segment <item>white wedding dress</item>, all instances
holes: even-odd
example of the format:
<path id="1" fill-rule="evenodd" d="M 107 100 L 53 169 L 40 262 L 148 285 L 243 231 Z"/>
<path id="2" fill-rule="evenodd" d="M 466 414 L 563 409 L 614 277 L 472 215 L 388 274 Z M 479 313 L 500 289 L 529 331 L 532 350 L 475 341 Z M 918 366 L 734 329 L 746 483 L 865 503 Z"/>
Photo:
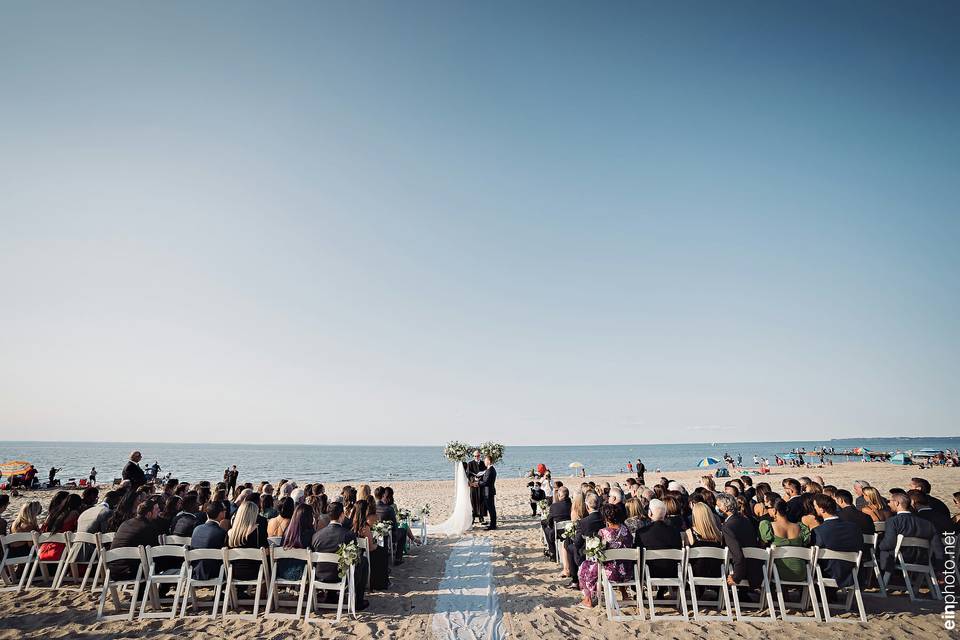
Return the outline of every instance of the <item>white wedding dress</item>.
<path id="1" fill-rule="evenodd" d="M 473 518 L 470 489 L 467 477 L 461 462 L 454 462 L 455 496 L 453 512 L 447 520 L 436 525 L 428 525 L 428 534 L 436 535 L 455 536 L 461 535 L 472 528 Z"/>

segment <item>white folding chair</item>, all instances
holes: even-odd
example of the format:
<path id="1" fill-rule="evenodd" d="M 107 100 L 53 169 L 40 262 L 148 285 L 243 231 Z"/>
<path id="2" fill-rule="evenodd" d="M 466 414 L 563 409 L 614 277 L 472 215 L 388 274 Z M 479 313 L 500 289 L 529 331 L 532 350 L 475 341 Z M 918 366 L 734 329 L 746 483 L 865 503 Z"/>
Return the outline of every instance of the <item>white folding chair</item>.
<path id="1" fill-rule="evenodd" d="M 40 533 L 37 538 L 35 558 L 25 587 L 31 589 L 38 569 L 41 571 L 42 579 L 50 581 L 49 588 L 55 588 L 58 582 L 61 573 L 64 569 L 69 550 L 69 542 L 65 533 Z M 41 546 L 46 543 L 55 544 L 63 544 L 64 546 L 57 560 L 41 560 Z M 54 566 L 54 572 L 50 576 L 47 567 Z"/>
<path id="2" fill-rule="evenodd" d="M 214 597 L 211 608 L 210 618 L 215 618 L 218 614 L 221 595 L 226 583 L 225 555 L 226 557 L 226 549 L 193 549 L 187 548 L 184 557 L 184 563 L 187 567 L 186 580 L 183 592 L 183 599 L 180 614 L 181 619 L 186 616 L 186 610 L 189 602 L 192 610 L 196 611 L 198 604 L 205 606 L 199 599 L 196 592 L 196 588 L 214 588 Z M 203 561 L 218 561 L 220 566 L 217 577 L 203 580 L 193 578 L 194 564 Z"/>
<path id="3" fill-rule="evenodd" d="M 686 549 L 674 549 L 652 550 L 644 548 L 642 552 L 642 572 L 647 593 L 650 615 L 650 623 L 659 620 L 688 620 L 688 612 L 685 583 Z M 655 600 L 654 595 L 659 587 L 670 587 L 676 589 L 680 606 L 682 610 L 682 615 L 656 615 L 656 604 L 676 606 L 678 600 Z M 660 560 L 675 561 L 677 566 L 676 577 L 664 578 L 655 578 L 651 576 L 649 562 Z"/>
<path id="4" fill-rule="evenodd" d="M 771 569 L 771 550 L 752 547 L 742 547 L 742 552 L 747 561 L 754 561 L 762 563 L 762 578 L 761 589 L 757 603 L 746 601 L 741 602 L 739 594 L 739 587 L 749 587 L 749 583 L 746 579 L 739 581 L 729 589 L 733 599 L 735 613 L 738 621 L 767 622 L 777 622 L 770 581 Z M 759 614 L 764 608 L 766 606 L 769 616 L 745 616 L 741 610 L 745 609 L 756 610 Z M 731 572 L 729 566 L 726 570 L 729 576 Z"/>
<path id="5" fill-rule="evenodd" d="M 420 520 L 420 539 L 421 545 L 425 545 L 427 541 L 427 516 L 422 514 L 421 513 Z"/>
<path id="6" fill-rule="evenodd" d="M 830 611 L 831 607 L 840 608 L 844 611 L 849 612 L 855 597 L 858 607 L 860 621 L 867 622 L 858 575 L 861 565 L 862 551 L 852 552 L 841 552 L 815 547 L 815 566 L 816 578 L 819 585 L 821 601 L 825 622 L 839 620 L 845 622 L 857 622 L 852 619 L 832 618 Z M 819 561 L 832 561 L 848 562 L 853 564 L 852 579 L 854 585 L 847 587 L 840 587 L 836 579 L 824 575 Z M 827 596 L 826 588 L 842 589 L 848 592 L 844 605 L 831 605 Z"/>
<path id="7" fill-rule="evenodd" d="M 693 608 L 693 617 L 695 621 L 707 620 L 728 621 L 733 621 L 730 598 L 727 585 L 728 548 L 702 547 L 688 547 L 686 564 L 687 570 L 687 584 L 690 589 Z M 695 576 L 692 560 L 707 559 L 719 561 L 718 576 Z M 698 601 L 697 587 L 709 587 L 717 590 L 717 596 L 715 600 L 708 600 Z M 700 604 L 717 608 L 718 616 L 700 616 L 699 608 Z M 725 607 L 726 615 L 721 615 L 721 606 Z"/>
<path id="8" fill-rule="evenodd" d="M 336 609 L 336 617 L 334 621 L 338 622 L 341 617 L 345 598 L 347 599 L 348 613 L 355 613 L 354 601 L 354 567 L 350 566 L 345 575 L 336 582 L 325 582 L 316 576 L 318 563 L 330 563 L 337 564 L 339 559 L 336 553 L 330 553 L 312 552 L 310 559 L 312 570 L 310 576 L 310 587 L 304 621 L 310 623 L 316 620 L 310 616 L 320 608 Z M 339 591 L 339 596 L 337 605 L 318 602 L 316 596 L 317 591 L 326 591 L 328 590 Z"/>
<path id="9" fill-rule="evenodd" d="M 874 524 L 875 533 L 879 535 L 884 533 L 886 524 L 885 521 L 875 521 Z"/>
<path id="10" fill-rule="evenodd" d="M 115 533 L 110 533 L 96 534 L 96 538 L 97 554 L 98 558 L 91 583 L 91 593 L 96 593 L 99 580 L 103 579 L 105 572 L 104 553 L 109 547 L 113 540 Z"/>
<path id="11" fill-rule="evenodd" d="M 185 585 L 189 566 L 185 559 L 185 547 L 181 545 L 171 544 L 145 548 L 143 563 L 147 567 L 144 594 L 138 618 L 167 618 L 172 619 L 176 617 L 181 593 Z M 156 567 L 157 561 L 163 558 L 173 558 L 180 561 L 180 567 L 159 572 Z M 159 596 L 159 585 L 174 585 L 174 596 L 164 602 Z M 168 612 L 163 610 L 163 604 L 171 604 L 171 608 Z M 147 613 L 146 608 L 149 599 L 153 611 Z"/>
<path id="12" fill-rule="evenodd" d="M 631 563 L 632 579 L 621 582 L 611 581 L 607 576 L 603 567 L 598 567 L 598 579 L 600 583 L 598 590 L 598 604 L 605 606 L 608 619 L 614 621 L 644 620 L 644 608 L 642 602 L 642 583 L 640 575 L 640 550 L 635 548 L 627 549 L 608 549 L 603 552 L 607 561 L 626 561 Z M 639 615 L 627 615 L 622 613 L 622 607 L 616 596 L 615 587 L 633 587 L 635 591 L 635 605 Z"/>
<path id="13" fill-rule="evenodd" d="M 562 558 L 560 553 L 561 545 L 560 535 L 563 531 L 566 525 L 571 521 L 566 520 L 564 521 L 554 521 L 554 539 L 555 545 L 554 547 L 555 557 L 557 564 L 562 566 Z"/>
<path id="14" fill-rule="evenodd" d="M 61 588 L 68 570 L 74 572 L 74 582 L 80 581 L 78 591 L 83 591 L 92 572 L 98 564 L 98 551 L 96 534 L 68 532 L 66 535 L 69 543 L 65 566 L 54 585 L 56 589 Z M 78 564 L 85 564 L 86 568 L 81 579 L 76 577 L 79 573 Z M 90 555 L 84 560 L 80 560 L 80 556 L 85 550 L 90 550 Z"/>
<path id="15" fill-rule="evenodd" d="M 0 578 L 4 586 L 0 591 L 14 591 L 18 593 L 23 592 L 38 549 L 36 532 L 26 532 L 0 536 L 0 549 L 2 549 L 2 562 L 0 562 Z M 27 552 L 22 555 L 12 555 L 12 545 L 23 545 L 29 544 Z M 16 569 L 22 565 L 21 577 L 17 580 Z"/>
<path id="16" fill-rule="evenodd" d="M 772 570 L 780 613 L 781 620 L 786 621 L 809 622 L 820 622 L 821 618 L 815 592 L 812 567 L 815 550 L 813 548 L 795 547 L 790 546 L 778 547 L 774 545 L 771 549 Z M 806 580 L 802 581 L 789 581 L 781 579 L 776 560 L 796 559 L 804 561 Z M 801 591 L 801 597 L 799 601 L 785 601 L 783 587 L 799 587 Z M 787 605 L 794 607 L 803 613 L 812 606 L 814 614 L 814 619 L 804 615 L 787 615 Z"/>
<path id="17" fill-rule="evenodd" d="M 279 547 L 283 545 L 283 536 L 273 536 L 268 538 L 268 544 L 272 547 Z"/>
<path id="18" fill-rule="evenodd" d="M 191 538 L 187 536 L 165 535 L 161 537 L 162 545 L 176 545 L 183 546 L 191 544 Z"/>
<path id="19" fill-rule="evenodd" d="M 105 566 L 104 582 L 101 591 L 97 613 L 97 621 L 123 620 L 133 621 L 144 573 L 143 560 L 144 547 L 140 546 L 106 550 L 102 556 Z M 119 580 L 114 579 L 111 574 L 110 563 L 118 561 L 132 561 L 136 561 L 137 567 L 133 579 Z M 106 600 L 108 592 L 116 609 L 121 609 L 121 603 L 119 593 L 131 587 L 129 612 L 108 615 L 104 614 Z"/>
<path id="20" fill-rule="evenodd" d="M 861 560 L 861 567 L 872 570 L 867 576 L 867 581 L 863 588 L 869 588 L 875 577 L 880 591 L 876 594 L 864 592 L 864 595 L 872 595 L 887 596 L 886 587 L 880 567 L 876 551 L 879 538 L 878 534 L 863 534 L 864 545 L 869 545 L 869 557 Z"/>
<path id="21" fill-rule="evenodd" d="M 303 606 L 308 586 L 309 577 L 312 572 L 312 566 L 310 561 L 311 553 L 309 549 L 286 549 L 276 546 L 270 549 L 271 570 L 265 614 L 265 618 L 286 619 L 300 619 L 303 614 Z M 278 577 L 278 566 L 281 560 L 302 561 L 304 565 L 299 579 L 286 579 Z M 280 587 L 296 587 L 298 595 L 296 602 L 296 613 L 278 613 L 273 610 L 285 606 L 292 606 L 293 601 L 288 602 L 280 599 Z"/>
<path id="22" fill-rule="evenodd" d="M 259 612 L 262 590 L 267 580 L 268 570 L 268 558 L 266 549 L 232 548 L 226 550 L 224 558 L 227 566 L 227 576 L 225 592 L 222 607 L 222 618 L 232 618 L 255 619 Z M 238 561 L 259 561 L 257 576 L 255 579 L 238 579 L 234 577 L 234 564 Z M 253 601 L 239 599 L 237 590 L 238 586 L 256 586 Z M 240 606 L 253 604 L 253 610 L 252 614 L 239 613 Z M 228 611 L 232 606 L 238 613 L 228 615 Z"/>
<path id="23" fill-rule="evenodd" d="M 894 568 L 901 571 L 910 600 L 915 602 L 917 599 L 912 579 L 909 574 L 916 574 L 920 576 L 916 586 L 917 590 L 926 582 L 932 596 L 938 600 L 943 600 L 943 596 L 939 587 L 935 571 L 932 564 L 932 555 L 929 541 L 925 539 L 916 537 L 909 537 L 898 534 L 897 541 L 894 552 L 895 563 Z M 927 558 L 926 564 L 912 563 L 906 562 L 902 554 L 903 548 L 912 548 L 923 549 Z M 884 584 L 889 586 L 890 572 L 886 571 L 884 575 Z"/>

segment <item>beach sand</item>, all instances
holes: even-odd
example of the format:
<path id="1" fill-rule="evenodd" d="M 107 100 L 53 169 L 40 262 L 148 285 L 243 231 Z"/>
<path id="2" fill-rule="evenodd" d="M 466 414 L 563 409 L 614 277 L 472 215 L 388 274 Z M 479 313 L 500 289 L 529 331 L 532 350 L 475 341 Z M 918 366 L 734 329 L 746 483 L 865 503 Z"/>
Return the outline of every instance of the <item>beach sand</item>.
<path id="1" fill-rule="evenodd" d="M 565 588 L 557 566 L 543 555 L 538 521 L 531 518 L 525 478 L 499 478 L 497 502 L 501 521 L 499 530 L 490 533 L 478 527 L 470 535 L 488 535 L 494 544 L 494 575 L 505 632 L 509 638 L 536 640 L 631 638 L 650 633 L 679 640 L 702 638 L 760 639 L 774 633 L 783 640 L 807 638 L 812 633 L 825 638 L 911 637 L 916 638 L 947 637 L 942 618 L 943 604 L 932 601 L 912 603 L 905 596 L 865 598 L 870 623 L 818 625 L 807 623 L 760 623 L 608 622 L 602 610 L 578 610 L 579 593 Z M 64 589 L 58 592 L 38 588 L 17 596 L 10 592 L 0 593 L 0 640 L 31 638 L 84 638 L 100 640 L 119 638 L 236 638 L 242 640 L 258 638 L 432 638 L 432 620 L 438 588 L 452 543 L 435 537 L 424 547 L 414 548 L 403 564 L 394 568 L 392 588 L 387 592 L 369 594 L 370 608 L 356 619 L 333 624 L 330 614 L 313 626 L 290 620 L 224 621 L 191 617 L 187 619 L 97 623 L 95 596 Z M 821 469 L 777 470 L 765 479 L 776 487 L 784 476 L 822 475 L 828 483 L 849 489 L 855 479 L 864 479 L 885 492 L 892 487 L 908 487 L 910 477 L 921 475 L 930 481 L 935 495 L 952 507 L 952 493 L 960 488 L 960 468 L 924 470 L 881 463 L 847 463 Z M 427 502 L 432 507 L 431 523 L 443 520 L 452 508 L 453 481 L 393 482 L 398 504 L 415 510 Z M 664 473 L 693 489 L 698 485 L 699 471 Z M 50 492 L 34 492 L 14 500 L 5 516 L 12 518 L 23 499 L 49 500 Z M 627 476 L 589 477 L 595 481 L 621 481 Z M 333 495 L 340 486 L 327 484 L 328 494 Z M 651 484 L 657 474 L 647 473 L 647 482 Z M 581 480 L 570 478 L 568 484 L 575 487 Z"/>

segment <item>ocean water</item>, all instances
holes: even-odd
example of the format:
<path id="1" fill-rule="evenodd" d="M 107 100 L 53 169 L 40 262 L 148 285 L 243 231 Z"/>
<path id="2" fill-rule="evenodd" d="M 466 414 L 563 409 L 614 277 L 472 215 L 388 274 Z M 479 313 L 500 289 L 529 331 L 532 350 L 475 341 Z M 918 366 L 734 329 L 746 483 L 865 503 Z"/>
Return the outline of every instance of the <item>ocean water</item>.
<path id="1" fill-rule="evenodd" d="M 237 464 L 241 481 L 277 480 L 285 478 L 315 482 L 386 482 L 400 480 L 450 479 L 451 466 L 442 455 L 442 445 L 425 447 L 293 445 L 157 444 L 49 442 L 0 442 L 0 460 L 26 460 L 37 466 L 43 481 L 50 466 L 63 467 L 58 479 L 86 478 L 91 466 L 97 466 L 99 482 L 109 482 L 118 477 L 131 451 L 136 448 L 142 452 L 144 466 L 157 461 L 162 468 L 161 475 L 167 472 L 184 481 L 219 480 L 227 466 Z M 571 462 L 581 462 L 589 474 L 617 473 L 640 457 L 649 472 L 693 469 L 706 456 L 721 458 L 726 451 L 735 456 L 741 453 L 745 465 L 750 465 L 754 454 L 771 459 L 796 447 L 809 449 L 819 446 L 833 446 L 838 450 L 866 447 L 871 450 L 895 452 L 925 448 L 960 449 L 960 437 L 849 439 L 825 441 L 675 444 L 659 445 L 507 446 L 504 458 L 497 466 L 501 475 L 517 477 L 539 463 L 546 464 L 558 477 L 569 476 Z M 834 462 L 844 461 L 843 456 L 836 456 Z"/>

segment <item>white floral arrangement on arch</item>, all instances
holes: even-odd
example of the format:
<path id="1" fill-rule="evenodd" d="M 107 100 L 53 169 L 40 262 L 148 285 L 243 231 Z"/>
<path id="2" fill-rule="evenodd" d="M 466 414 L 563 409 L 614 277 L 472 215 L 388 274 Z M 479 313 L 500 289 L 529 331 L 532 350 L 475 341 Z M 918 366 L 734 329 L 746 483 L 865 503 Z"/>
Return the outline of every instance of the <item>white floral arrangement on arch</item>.
<path id="1" fill-rule="evenodd" d="M 451 462 L 462 462 L 471 456 L 473 451 L 479 450 L 482 456 L 490 456 L 494 464 L 498 463 L 503 457 L 505 447 L 501 443 L 487 442 L 475 446 L 459 441 L 451 441 L 446 444 L 443 452 L 444 456 Z"/>

